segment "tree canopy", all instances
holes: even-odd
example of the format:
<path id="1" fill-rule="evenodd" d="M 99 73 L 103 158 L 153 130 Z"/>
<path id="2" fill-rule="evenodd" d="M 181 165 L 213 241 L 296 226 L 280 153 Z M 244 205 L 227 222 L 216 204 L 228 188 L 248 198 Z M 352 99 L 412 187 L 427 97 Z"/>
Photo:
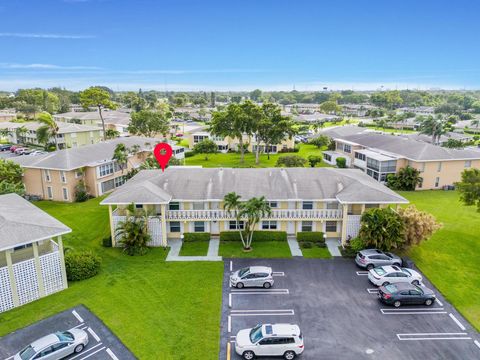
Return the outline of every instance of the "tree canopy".
<path id="1" fill-rule="evenodd" d="M 128 131 L 134 135 L 140 135 L 150 137 L 160 134 L 166 136 L 169 130 L 169 122 L 172 115 L 170 112 L 166 112 L 147 110 L 142 110 L 138 112 L 133 112 L 131 115 L 131 121 L 128 127 Z"/>

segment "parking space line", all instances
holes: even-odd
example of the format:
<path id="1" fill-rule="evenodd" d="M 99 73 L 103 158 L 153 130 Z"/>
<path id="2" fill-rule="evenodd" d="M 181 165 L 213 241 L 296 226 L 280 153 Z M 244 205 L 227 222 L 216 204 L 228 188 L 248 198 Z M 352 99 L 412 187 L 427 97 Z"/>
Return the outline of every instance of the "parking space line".
<path id="1" fill-rule="evenodd" d="M 443 303 L 437 298 L 435 300 L 438 304 L 439 306 L 443 307 Z"/>
<path id="2" fill-rule="evenodd" d="M 69 360 L 73 360 L 79 357 L 84 355 L 88 352 L 89 352 L 98 347 L 102 345 L 102 343 L 101 342 L 96 345 L 86 350 L 80 354 L 77 355 L 69 359 Z"/>
<path id="3" fill-rule="evenodd" d="M 227 342 L 227 350 L 226 352 L 227 360 L 230 360 L 231 358 L 231 343 L 229 342 Z"/>
<path id="4" fill-rule="evenodd" d="M 272 276 L 285 276 L 285 273 L 283 272 L 272 272 Z"/>
<path id="5" fill-rule="evenodd" d="M 276 293 L 289 294 L 289 290 L 287 289 L 267 289 L 259 288 L 257 289 L 253 288 L 250 288 L 246 289 L 233 289 L 229 291 L 234 294 L 244 294 L 259 293 L 261 294 L 266 293 L 264 294 L 272 293 Z"/>
<path id="6" fill-rule="evenodd" d="M 229 334 L 231 331 L 231 317 L 230 314 L 227 318 L 227 328 Z"/>
<path id="7" fill-rule="evenodd" d="M 359 276 L 364 276 L 368 275 L 368 271 L 356 271 L 356 274 Z"/>
<path id="8" fill-rule="evenodd" d="M 88 358 L 105 349 L 107 348 L 105 347 L 103 347 L 94 352 L 80 359 L 81 360 L 87 359 Z"/>
<path id="9" fill-rule="evenodd" d="M 117 356 L 112 352 L 110 348 L 107 348 L 106 351 L 110 357 L 114 360 L 119 360 Z"/>
<path id="10" fill-rule="evenodd" d="M 402 341 L 409 341 L 438 340 L 471 340 L 471 337 L 465 336 L 469 334 L 463 332 L 461 333 L 422 333 L 400 334 L 396 334 L 398 339 Z"/>
<path id="11" fill-rule="evenodd" d="M 83 323 L 84 321 L 80 315 L 74 310 L 72 310 L 72 314 L 76 317 L 79 322 Z"/>
<path id="12" fill-rule="evenodd" d="M 231 313 L 232 318 L 233 317 L 242 316 L 290 316 L 294 315 L 294 310 L 290 309 L 285 309 L 287 310 L 269 310 L 265 311 L 259 310 L 252 310 L 245 312 L 239 312 Z"/>
<path id="13" fill-rule="evenodd" d="M 377 294 L 379 290 L 377 289 L 379 288 L 367 288 L 367 292 L 370 294 Z"/>
<path id="14" fill-rule="evenodd" d="M 88 327 L 87 330 L 93 337 L 98 343 L 100 340 L 99 336 L 96 334 L 92 328 Z"/>
<path id="15" fill-rule="evenodd" d="M 474 344 L 480 349 L 480 342 L 478 340 L 474 340 Z"/>
<path id="16" fill-rule="evenodd" d="M 12 356 L 6 359 L 4 360 L 10 360 L 14 358 L 14 356 Z"/>
<path id="17" fill-rule="evenodd" d="M 229 306 L 231 309 L 232 305 L 232 293 L 230 293 L 229 296 Z"/>
<path id="18" fill-rule="evenodd" d="M 230 272 L 234 271 L 233 270 L 233 261 L 230 261 Z"/>
<path id="19" fill-rule="evenodd" d="M 412 309 L 407 309 L 380 309 L 381 313 L 384 315 L 422 315 L 429 314 L 427 315 L 446 314 L 447 312 L 448 311 L 443 311 L 443 308 L 425 309 L 418 308 Z"/>
<path id="20" fill-rule="evenodd" d="M 74 328 L 78 328 L 85 325 L 86 324 L 82 323 L 80 324 L 79 324 L 73 327 Z"/>
<path id="21" fill-rule="evenodd" d="M 449 317 L 459 326 L 461 330 L 465 331 L 466 329 L 462 323 L 451 313 L 449 313 Z"/>

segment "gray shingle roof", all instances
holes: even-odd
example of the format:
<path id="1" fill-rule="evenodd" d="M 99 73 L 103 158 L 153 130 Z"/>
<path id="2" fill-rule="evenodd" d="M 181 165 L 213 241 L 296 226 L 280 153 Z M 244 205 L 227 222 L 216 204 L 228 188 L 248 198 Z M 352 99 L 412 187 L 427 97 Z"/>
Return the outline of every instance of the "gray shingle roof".
<path id="1" fill-rule="evenodd" d="M 392 154 L 412 160 L 421 161 L 458 160 L 469 159 L 480 159 L 480 152 L 471 150 L 464 150 L 450 149 L 411 139 L 401 136 L 372 133 L 360 133 L 355 135 L 334 137 L 335 139 L 342 140 L 361 145 L 370 149 L 377 149 Z"/>
<path id="2" fill-rule="evenodd" d="M 146 170 L 142 171 L 107 197 L 101 204 L 160 203 L 167 203 L 170 199 L 177 200 L 222 200 L 225 195 L 230 192 L 235 192 L 245 199 L 253 197 L 265 196 L 268 200 L 314 200 L 337 199 L 341 202 L 350 203 L 406 203 L 407 200 L 370 177 L 359 170 L 353 169 L 312 168 L 200 168 L 176 167 L 167 169 L 163 172 L 159 170 Z"/>
<path id="3" fill-rule="evenodd" d="M 79 124 L 72 123 L 56 122 L 59 129 L 58 133 L 60 134 L 73 133 L 93 131 L 102 131 L 102 129 L 96 126 L 83 125 Z M 24 127 L 28 130 L 32 130 L 35 131 L 44 124 L 37 122 L 13 123 L 15 122 L 0 122 L 0 129 L 15 129 L 19 128 Z"/>
<path id="4" fill-rule="evenodd" d="M 122 111 L 112 110 L 102 110 L 102 115 L 106 124 L 114 124 L 127 125 L 130 123 L 131 117 L 130 113 Z M 93 111 L 89 112 L 70 112 L 53 115 L 55 119 L 62 118 L 70 119 L 91 120 L 96 120 L 101 122 L 100 116 L 98 111 Z"/>
<path id="5" fill-rule="evenodd" d="M 16 194 L 8 194 L 4 195 L 0 195 L 0 251 L 46 239 L 71 232 L 71 229 L 18 195 Z"/>
<path id="6" fill-rule="evenodd" d="M 122 143 L 129 147 L 136 145 L 140 145 L 140 150 L 151 151 L 156 143 L 161 141 L 160 139 L 148 138 L 134 136 L 118 138 L 104 142 L 73 148 L 55 151 L 44 155 L 32 156 L 23 156 L 8 158 L 25 168 L 37 168 L 59 170 L 71 170 L 86 166 L 92 166 L 104 162 L 111 161 L 116 145 Z M 181 147 L 175 146 L 171 146 L 174 150 Z"/>
<path id="7" fill-rule="evenodd" d="M 368 128 L 352 125 L 348 125 L 346 126 L 337 126 L 331 127 L 324 129 L 319 132 L 319 135 L 324 135 L 328 136 L 332 138 L 340 138 L 344 136 L 357 135 L 355 134 L 366 133 L 371 133 L 376 131 Z"/>

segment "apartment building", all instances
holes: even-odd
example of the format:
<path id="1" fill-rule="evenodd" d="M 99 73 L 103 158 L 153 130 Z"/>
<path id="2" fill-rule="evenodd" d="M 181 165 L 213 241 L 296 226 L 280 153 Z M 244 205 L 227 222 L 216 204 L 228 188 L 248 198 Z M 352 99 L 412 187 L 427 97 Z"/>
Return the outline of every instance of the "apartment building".
<path id="1" fill-rule="evenodd" d="M 110 129 L 118 131 L 121 136 L 128 136 L 128 126 L 131 120 L 130 114 L 128 111 L 112 110 L 102 109 L 102 114 L 105 124 L 106 129 Z M 81 112 L 75 111 L 53 115 L 55 121 L 60 122 L 74 123 L 93 126 L 102 127 L 101 119 L 98 110 L 96 111 Z"/>
<path id="2" fill-rule="evenodd" d="M 100 142 L 103 137 L 103 133 L 102 129 L 96 126 L 83 125 L 72 123 L 68 123 L 58 122 L 57 125 L 59 129 L 56 138 L 56 142 L 58 143 L 59 149 L 63 149 L 93 144 Z M 23 123 L 9 122 L 0 123 L 0 129 L 6 129 L 9 131 L 7 138 L 10 143 L 17 144 L 27 144 L 40 145 L 37 138 L 37 130 L 44 124 L 37 122 L 27 122 Z M 51 143 L 55 143 L 53 136 L 50 140 Z M 26 131 L 19 132 L 22 127 Z"/>
<path id="3" fill-rule="evenodd" d="M 369 176 L 382 183 L 386 182 L 388 174 L 394 174 L 408 165 L 420 170 L 423 181 L 416 189 L 438 189 L 452 185 L 461 180 L 461 173 L 467 168 L 480 168 L 480 150 L 472 149 L 459 150 L 446 148 L 406 137 L 387 134 L 361 132 L 356 134 L 338 137 L 334 137 L 337 150 L 324 152 L 324 159 L 327 163 L 334 164 L 329 158 L 340 157 L 346 158 L 349 166 L 362 170 Z"/>
<path id="4" fill-rule="evenodd" d="M 76 186 L 83 182 L 91 196 L 96 197 L 111 191 L 125 183 L 125 176 L 128 171 L 139 166 L 151 153 L 154 147 L 160 140 L 140 137 L 124 137 L 86 146 L 56 151 L 43 155 L 14 157 L 10 159 L 22 167 L 24 172 L 23 179 L 27 194 L 50 200 L 70 202 L 75 200 Z M 138 151 L 129 155 L 127 166 L 122 168 L 116 161 L 112 160 L 114 149 L 118 144 L 122 144 L 131 149 L 138 146 Z M 172 146 L 176 158 L 184 158 L 184 147 Z"/>
<path id="5" fill-rule="evenodd" d="M 207 130 L 202 129 L 202 130 L 193 132 L 186 134 L 186 138 L 188 139 L 189 147 L 192 148 L 198 143 L 206 139 L 210 139 L 216 143 L 220 152 L 226 153 L 230 150 L 235 151 L 239 150 L 239 142 L 238 138 L 222 137 L 216 136 L 212 134 Z M 248 145 L 247 150 L 251 152 L 256 152 L 257 146 L 260 146 L 260 151 L 263 153 L 267 153 L 274 154 L 287 149 L 293 149 L 295 144 L 294 139 L 285 138 L 281 143 L 269 145 L 267 149 L 263 142 L 258 142 L 254 136 L 250 137 L 244 134 L 243 138 L 243 142 Z"/>
<path id="6" fill-rule="evenodd" d="M 234 214 L 224 210 L 224 196 L 230 192 L 235 192 L 245 200 L 255 197 L 265 196 L 272 209 L 271 215 L 260 220 L 257 230 L 284 231 L 291 235 L 301 231 L 323 231 L 328 238 L 337 238 L 343 241 L 358 234 L 361 214 L 368 208 L 407 203 L 408 201 L 399 195 L 360 171 L 352 169 L 315 168 L 203 168 L 173 167 L 163 171 L 158 170 L 143 170 L 100 203 L 109 206 L 111 233 L 115 242 L 115 230 L 120 222 L 126 219 L 129 205 L 145 209 L 149 217 L 148 224 L 153 246 L 167 246 L 169 238 L 181 238 L 184 232 L 208 232 L 215 236 L 224 231 L 237 231 Z M 240 221 L 240 228 L 245 225 Z"/>

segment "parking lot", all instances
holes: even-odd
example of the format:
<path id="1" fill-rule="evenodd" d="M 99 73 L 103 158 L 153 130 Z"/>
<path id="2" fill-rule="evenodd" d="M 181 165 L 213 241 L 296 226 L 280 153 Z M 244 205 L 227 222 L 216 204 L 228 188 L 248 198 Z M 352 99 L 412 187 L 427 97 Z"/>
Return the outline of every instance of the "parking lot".
<path id="1" fill-rule="evenodd" d="M 397 309 L 378 302 L 376 288 L 368 281 L 367 272 L 357 267 L 352 259 L 300 259 L 226 259 L 224 266 L 220 359 L 241 359 L 234 351 L 235 334 L 241 329 L 252 327 L 260 323 L 293 323 L 299 325 L 304 336 L 305 350 L 301 358 L 308 359 L 480 359 L 480 335 L 467 322 L 424 277 L 424 284 L 436 292 L 438 300 L 433 306 L 403 306 Z M 271 289 L 237 289 L 228 287 L 230 271 L 253 265 L 272 266 L 275 283 Z M 230 348 L 230 357 L 226 354 Z"/>
<path id="2" fill-rule="evenodd" d="M 81 353 L 72 355 L 66 358 L 72 360 L 83 360 L 87 359 L 110 360 L 137 359 L 133 355 L 107 327 L 93 314 L 88 309 L 83 306 L 78 306 L 19 330 L 0 338 L 0 359 L 11 360 L 14 354 L 19 351 L 30 343 L 44 336 L 57 331 L 67 330 L 73 328 L 79 328 L 87 331 L 89 338 L 89 344 Z"/>

